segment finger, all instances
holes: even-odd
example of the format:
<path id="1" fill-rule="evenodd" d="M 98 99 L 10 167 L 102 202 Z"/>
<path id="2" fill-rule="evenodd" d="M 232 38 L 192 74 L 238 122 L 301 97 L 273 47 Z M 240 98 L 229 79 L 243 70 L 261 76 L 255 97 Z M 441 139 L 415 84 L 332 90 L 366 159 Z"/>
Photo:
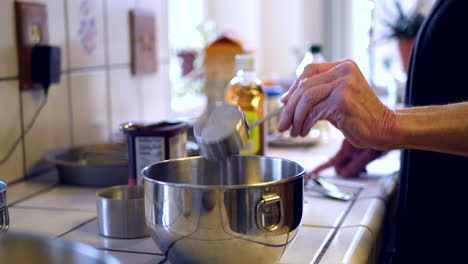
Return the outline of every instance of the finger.
<path id="1" fill-rule="evenodd" d="M 330 119 L 331 113 L 335 112 L 338 105 L 334 102 L 334 98 L 330 95 L 332 91 L 331 90 L 335 89 L 340 86 L 343 81 L 341 78 L 329 84 L 327 87 L 324 87 L 323 95 L 318 95 L 324 97 L 321 101 L 307 111 L 304 120 L 295 120 L 292 127 L 298 126 L 297 127 L 301 126 L 299 132 L 293 132 L 301 135 L 299 136 L 307 136 L 307 135 L 318 120 L 325 120 L 334 121 Z M 332 124 L 336 124 L 332 122 Z"/>
<path id="2" fill-rule="evenodd" d="M 327 161 L 319 165 L 314 169 L 313 168 L 313 173 L 317 174 L 321 171 L 330 167 L 336 166 L 341 164 L 347 160 L 350 155 L 351 154 L 349 149 L 346 145 L 346 140 L 344 140 L 340 148 L 336 154 Z"/>
<path id="3" fill-rule="evenodd" d="M 375 151 L 369 149 L 360 153 L 357 157 L 350 162 L 349 161 L 348 165 L 341 170 L 340 175 L 345 178 L 354 177 L 358 176 L 360 172 L 361 172 L 367 169 L 366 168 L 367 164 L 374 160 L 374 159 L 378 157 L 378 156 Z"/>
<path id="4" fill-rule="evenodd" d="M 335 163 L 333 159 L 331 159 L 327 161 L 326 162 L 321 164 L 312 170 L 313 173 L 316 174 L 317 174 L 322 171 L 330 167 L 336 166 L 335 165 Z"/>
<path id="5" fill-rule="evenodd" d="M 346 60 L 328 64 L 329 68 L 333 65 L 336 65 L 327 72 L 324 72 L 320 74 L 317 74 L 311 77 L 298 80 L 298 84 L 293 92 L 290 91 L 288 95 L 287 103 L 284 108 L 278 128 L 279 131 L 282 132 L 288 129 L 292 125 L 292 121 L 294 117 L 296 107 L 298 102 L 302 96 L 304 91 L 307 87 L 317 85 L 317 86 L 324 85 L 328 82 L 330 84 L 334 84 L 333 80 L 338 81 L 337 79 L 342 76 L 349 72 L 347 69 L 349 68 L 349 62 Z M 325 86 L 317 89 L 324 89 L 322 94 L 329 94 L 334 87 L 338 85 L 338 84 L 330 86 Z M 297 136 L 300 131 L 300 128 L 303 128 L 301 123 L 299 128 L 291 132 L 291 136 Z M 310 102 L 305 98 L 304 105 L 308 106 Z M 322 96 L 317 98 L 313 95 L 309 95 L 319 100 L 320 100 Z M 316 102 L 312 100 L 312 106 Z"/>
<path id="6" fill-rule="evenodd" d="M 280 121 L 278 127 L 278 131 L 282 132 L 286 130 L 291 126 L 296 106 L 295 101 L 299 100 L 300 95 L 302 94 L 303 88 L 302 84 L 303 80 L 302 80 L 290 99 L 288 100 L 287 104 L 285 104 L 283 111 L 282 110 Z"/>
<path id="7" fill-rule="evenodd" d="M 311 78 L 304 79 L 304 80 L 301 84 L 304 90 L 301 95 L 296 101 L 292 101 L 293 104 L 296 105 L 293 120 L 293 128 L 291 132 L 291 136 L 297 136 L 301 132 L 303 125 L 304 120 L 306 117 L 310 109 L 320 102 L 329 95 L 332 90 L 337 84 L 333 82 L 337 79 L 336 71 L 330 69 L 330 71 L 323 73 L 317 75 Z"/>
<path id="8" fill-rule="evenodd" d="M 281 99 L 281 102 L 286 103 L 289 99 L 292 94 L 297 88 L 299 84 L 302 79 L 308 78 L 320 73 L 325 72 L 333 68 L 339 64 L 343 62 L 344 61 L 337 61 L 335 62 L 329 62 L 310 64 L 306 66 L 303 73 L 299 76 Z"/>
<path id="9" fill-rule="evenodd" d="M 289 99 L 282 112 L 280 122 L 278 128 L 280 132 L 287 130 L 292 124 L 297 105 L 297 103 L 300 99 L 302 96 L 304 92 L 305 86 L 304 84 L 306 83 L 307 79 L 302 79 L 304 80 L 301 80 L 298 86 Z"/>
<path id="10" fill-rule="evenodd" d="M 319 120 L 324 120 L 327 118 L 327 114 L 326 114 L 330 109 L 327 108 L 334 107 L 329 105 L 329 100 L 325 99 L 310 110 L 305 119 L 303 122 L 302 128 L 300 132 L 300 136 L 304 137 L 308 135 L 311 129 L 316 123 Z"/>
<path id="11" fill-rule="evenodd" d="M 341 174 L 343 170 L 348 164 L 348 163 L 352 161 L 352 160 L 349 156 L 348 159 L 347 159 L 340 163 L 335 165 L 335 171 L 337 175 L 341 175 Z"/>

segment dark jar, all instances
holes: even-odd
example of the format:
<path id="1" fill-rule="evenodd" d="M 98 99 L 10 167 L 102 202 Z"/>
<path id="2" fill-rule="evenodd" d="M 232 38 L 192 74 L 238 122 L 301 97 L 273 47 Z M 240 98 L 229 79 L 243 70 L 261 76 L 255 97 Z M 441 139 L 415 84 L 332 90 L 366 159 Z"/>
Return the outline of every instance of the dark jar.
<path id="1" fill-rule="evenodd" d="M 143 177 L 141 172 L 145 167 L 163 160 L 176 159 L 186 157 L 187 128 L 188 124 L 185 122 L 177 122 L 161 121 L 163 122 L 149 124 L 141 123 L 133 123 L 131 122 L 120 125 L 120 129 L 124 132 L 127 137 L 129 164 L 129 184 L 133 184 L 143 185 Z"/>

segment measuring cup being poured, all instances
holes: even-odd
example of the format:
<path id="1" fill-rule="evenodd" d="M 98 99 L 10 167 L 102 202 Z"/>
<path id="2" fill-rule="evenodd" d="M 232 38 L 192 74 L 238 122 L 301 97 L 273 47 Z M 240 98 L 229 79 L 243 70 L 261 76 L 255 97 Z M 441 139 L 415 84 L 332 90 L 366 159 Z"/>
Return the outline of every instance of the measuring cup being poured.
<path id="1" fill-rule="evenodd" d="M 227 104 L 218 104 L 210 111 L 199 118 L 194 125 L 194 136 L 199 144 L 202 155 L 211 160 L 222 160 L 234 155 L 239 154 L 241 150 L 247 146 L 248 142 L 250 129 L 260 124 L 281 112 L 283 108 L 283 106 L 269 113 L 262 118 L 249 124 L 239 106 Z"/>

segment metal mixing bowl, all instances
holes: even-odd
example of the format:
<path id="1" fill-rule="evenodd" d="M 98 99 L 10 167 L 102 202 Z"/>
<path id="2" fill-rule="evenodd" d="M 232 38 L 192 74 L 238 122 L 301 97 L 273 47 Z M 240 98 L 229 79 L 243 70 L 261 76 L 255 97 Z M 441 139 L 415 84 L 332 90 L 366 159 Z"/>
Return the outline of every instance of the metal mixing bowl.
<path id="1" fill-rule="evenodd" d="M 21 233 L 14 232 L 11 232 L 0 235 L 0 263 L 24 263 L 47 264 L 84 264 L 116 264 L 121 263 L 115 258 L 110 256 L 95 248 L 85 244 L 74 242 L 61 238 L 56 239 L 42 235 Z"/>
<path id="2" fill-rule="evenodd" d="M 303 207 L 303 177 L 306 171 L 298 163 L 283 159 L 258 156 L 234 156 L 223 162 L 214 162 L 200 157 L 196 157 L 164 161 L 148 166 L 143 170 L 145 186 L 145 208 L 146 222 L 154 241 L 171 261 L 178 264 L 184 263 L 199 264 L 222 263 L 226 264 L 243 263 L 270 264 L 278 261 L 297 234 L 301 224 Z"/>

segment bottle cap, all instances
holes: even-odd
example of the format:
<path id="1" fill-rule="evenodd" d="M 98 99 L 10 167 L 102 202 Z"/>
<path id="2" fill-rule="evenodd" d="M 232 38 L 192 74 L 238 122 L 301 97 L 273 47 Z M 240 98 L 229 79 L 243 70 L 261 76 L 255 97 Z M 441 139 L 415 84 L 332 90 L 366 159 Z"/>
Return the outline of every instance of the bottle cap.
<path id="1" fill-rule="evenodd" d="M 315 45 L 311 45 L 309 50 L 310 50 L 311 53 L 317 53 L 321 52 L 321 46 L 317 44 L 313 44 Z"/>
<path id="2" fill-rule="evenodd" d="M 236 70 L 254 71 L 254 57 L 250 54 L 238 54 L 236 55 L 235 56 L 235 60 Z"/>
<path id="3" fill-rule="evenodd" d="M 264 87 L 266 93 L 268 98 L 269 97 L 280 96 L 283 92 L 281 87 L 279 86 L 270 86 L 268 87 Z"/>

